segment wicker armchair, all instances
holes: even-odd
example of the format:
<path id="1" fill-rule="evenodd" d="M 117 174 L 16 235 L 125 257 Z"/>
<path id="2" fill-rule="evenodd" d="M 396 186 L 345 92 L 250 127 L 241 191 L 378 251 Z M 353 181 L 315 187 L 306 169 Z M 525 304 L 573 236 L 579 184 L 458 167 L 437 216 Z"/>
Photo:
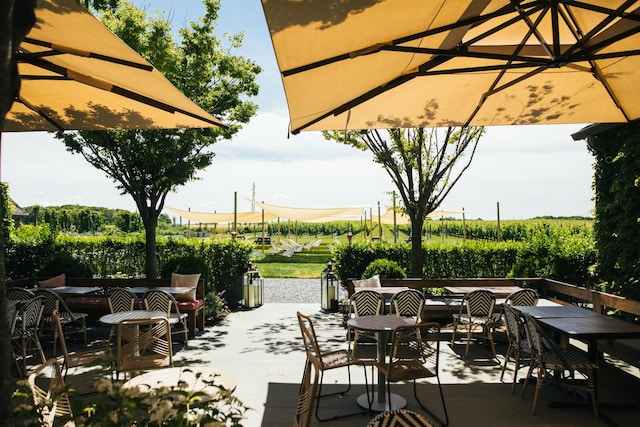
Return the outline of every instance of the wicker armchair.
<path id="1" fill-rule="evenodd" d="M 309 317 L 297 312 L 298 321 L 300 328 L 307 357 L 303 379 L 303 386 L 309 379 L 311 366 L 315 369 L 314 380 L 311 386 L 305 387 L 305 394 L 317 387 L 317 394 L 315 394 L 316 406 L 315 416 L 320 421 L 325 421 L 331 419 L 335 419 L 364 413 L 362 411 L 326 418 L 321 418 L 319 414 L 320 406 L 320 399 L 327 396 L 336 395 L 342 396 L 350 390 L 351 386 L 351 382 L 350 367 L 354 365 L 360 365 L 364 367 L 366 380 L 366 367 L 364 363 L 358 359 L 354 359 L 348 351 L 343 349 L 338 350 L 322 351 L 319 346 L 312 319 Z M 339 368 L 347 368 L 348 378 L 348 385 L 346 389 L 334 393 L 322 394 L 323 379 L 325 371 Z"/>
<path id="2" fill-rule="evenodd" d="M 163 317 L 145 319 L 133 319 L 123 320 L 118 324 L 117 333 L 116 379 L 120 378 L 119 373 L 131 372 L 169 367 L 173 367 L 173 359 L 170 324 L 167 318 Z"/>
<path id="3" fill-rule="evenodd" d="M 422 409 L 445 426 L 449 423 L 448 414 L 439 375 L 440 335 L 440 324 L 433 322 L 395 327 L 392 337 L 390 357 L 388 362 L 380 363 L 376 362 L 376 367 L 387 379 L 387 393 L 391 396 L 391 383 L 403 381 L 412 381 L 415 399 Z M 418 397 L 416 380 L 421 378 L 436 378 L 440 395 L 444 418 L 442 419 L 424 405 Z"/>
<path id="4" fill-rule="evenodd" d="M 188 344 L 189 330 L 187 322 L 188 316 L 186 313 L 181 313 L 176 300 L 170 293 L 160 289 L 152 289 L 145 292 L 143 297 L 144 305 L 146 310 L 155 311 L 161 311 L 166 312 L 168 317 L 177 319 L 177 320 L 172 329 L 172 334 L 179 334 L 183 336 L 183 340 L 186 347 Z"/>

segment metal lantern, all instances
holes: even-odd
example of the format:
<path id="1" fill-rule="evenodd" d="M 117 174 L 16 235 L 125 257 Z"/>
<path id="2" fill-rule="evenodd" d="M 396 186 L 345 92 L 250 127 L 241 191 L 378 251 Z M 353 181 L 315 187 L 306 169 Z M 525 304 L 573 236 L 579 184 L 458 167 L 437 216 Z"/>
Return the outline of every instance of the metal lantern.
<path id="1" fill-rule="evenodd" d="M 243 288 L 243 294 L 244 306 L 248 308 L 252 308 L 260 306 L 263 304 L 263 300 L 264 280 L 261 276 L 257 268 L 252 265 L 250 262 L 248 268 L 244 275 Z"/>
<path id="2" fill-rule="evenodd" d="M 321 278 L 321 308 L 326 310 L 337 311 L 338 306 L 337 302 L 339 298 L 339 290 L 337 277 L 331 262 L 328 262 L 327 267 L 322 271 Z"/>

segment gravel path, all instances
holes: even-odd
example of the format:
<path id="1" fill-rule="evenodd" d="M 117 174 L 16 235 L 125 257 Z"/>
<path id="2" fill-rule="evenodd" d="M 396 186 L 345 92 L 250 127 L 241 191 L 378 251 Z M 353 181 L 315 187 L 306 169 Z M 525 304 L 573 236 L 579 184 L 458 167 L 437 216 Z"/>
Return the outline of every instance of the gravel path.
<path id="1" fill-rule="evenodd" d="M 320 278 L 316 279 L 279 279 L 264 279 L 264 290 L 263 303 L 320 303 Z"/>

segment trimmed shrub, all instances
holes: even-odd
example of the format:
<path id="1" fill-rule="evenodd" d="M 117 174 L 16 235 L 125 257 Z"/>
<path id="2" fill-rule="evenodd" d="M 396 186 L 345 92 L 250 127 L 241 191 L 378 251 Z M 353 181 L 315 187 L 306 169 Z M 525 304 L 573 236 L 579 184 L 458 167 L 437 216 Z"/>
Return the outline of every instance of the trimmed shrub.
<path id="1" fill-rule="evenodd" d="M 396 262 L 391 260 L 385 259 L 376 259 L 367 266 L 362 275 L 362 278 L 369 278 L 378 275 L 382 278 L 407 278 L 406 274 L 403 268 Z"/>

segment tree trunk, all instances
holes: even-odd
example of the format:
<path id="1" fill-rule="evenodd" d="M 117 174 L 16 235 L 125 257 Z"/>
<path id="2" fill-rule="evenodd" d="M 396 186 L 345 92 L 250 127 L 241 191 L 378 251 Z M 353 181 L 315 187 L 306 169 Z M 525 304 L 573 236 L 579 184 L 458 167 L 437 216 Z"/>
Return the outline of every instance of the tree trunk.
<path id="1" fill-rule="evenodd" d="M 9 110 L 19 89 L 19 79 L 17 71 L 16 52 L 21 42 L 35 23 L 35 0 L 0 0 L 0 129 L 2 129 L 6 114 Z M 0 280 L 0 314 L 4 319 L 0 324 L 0 419 L 3 425 L 10 427 L 14 426 L 13 419 L 12 402 L 13 382 L 11 377 L 10 336 L 6 314 L 8 310 L 5 289 L 5 244 L 3 231 L 0 230 Z M 4 221 L 5 209 L 0 209 L 0 221 Z"/>
<path id="2" fill-rule="evenodd" d="M 150 215 L 144 215 L 143 219 L 145 230 L 145 272 L 147 278 L 157 278 L 158 274 L 157 264 L 156 249 L 157 249 L 156 236 L 157 219 L 156 219 Z M 144 220 L 145 216 L 148 219 Z"/>
<path id="3" fill-rule="evenodd" d="M 423 262 L 422 239 L 422 231 L 423 221 L 416 218 L 411 217 L 411 227 L 412 231 L 411 236 L 411 268 L 410 277 L 418 278 L 422 278 Z"/>

